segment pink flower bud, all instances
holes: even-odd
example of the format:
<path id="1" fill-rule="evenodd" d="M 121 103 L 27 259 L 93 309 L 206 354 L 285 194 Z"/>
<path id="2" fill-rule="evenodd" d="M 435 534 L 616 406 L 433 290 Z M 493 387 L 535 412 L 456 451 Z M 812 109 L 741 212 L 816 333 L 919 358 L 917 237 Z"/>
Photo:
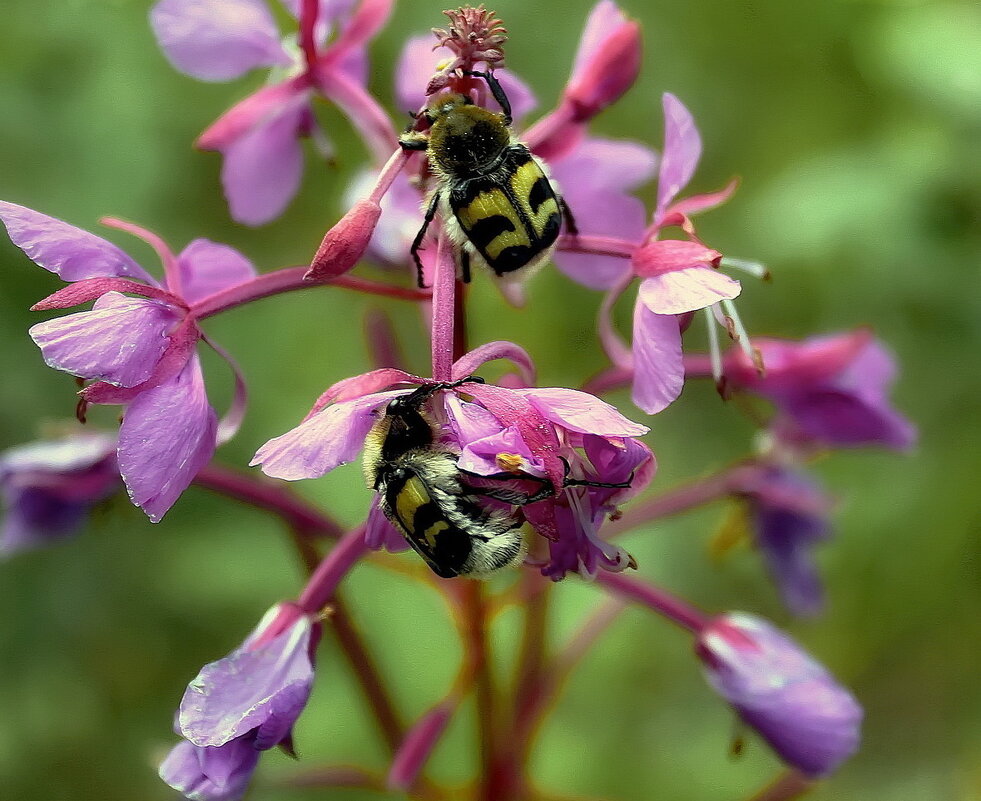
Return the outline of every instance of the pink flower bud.
<path id="1" fill-rule="evenodd" d="M 304 276 L 305 280 L 325 280 L 339 276 L 352 269 L 366 250 L 381 213 L 381 208 L 378 203 L 369 199 L 358 201 L 338 223 L 327 232 L 312 262 L 309 270 Z"/>
<path id="2" fill-rule="evenodd" d="M 571 104 L 574 110 L 577 122 L 582 122 L 592 117 L 617 100 L 630 88 L 639 73 L 641 58 L 640 28 L 637 22 L 627 20 L 617 13 L 618 20 L 607 35 L 598 43 L 589 48 L 585 58 L 580 58 L 565 91 L 565 100 Z"/>

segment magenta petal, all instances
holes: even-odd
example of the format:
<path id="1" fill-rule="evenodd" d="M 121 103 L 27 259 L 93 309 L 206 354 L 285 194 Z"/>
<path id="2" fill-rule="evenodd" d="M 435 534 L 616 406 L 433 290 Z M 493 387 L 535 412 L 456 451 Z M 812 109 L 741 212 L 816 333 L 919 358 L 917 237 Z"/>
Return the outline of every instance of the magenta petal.
<path id="1" fill-rule="evenodd" d="M 200 238 L 192 241 L 181 253 L 178 258 L 183 298 L 191 305 L 213 293 L 245 282 L 255 277 L 257 273 L 251 262 L 239 252 L 230 246 Z"/>
<path id="2" fill-rule="evenodd" d="M 307 98 L 297 94 L 290 102 L 225 148 L 222 172 L 222 182 L 232 217 L 239 222 L 255 226 L 269 222 L 281 214 L 298 191 L 303 171 L 303 152 L 298 138 L 302 121 L 307 110 Z"/>
<path id="3" fill-rule="evenodd" d="M 193 353 L 182 371 L 164 383 L 140 393 L 128 406 L 120 428 L 118 454 L 120 469 L 133 503 L 143 509 L 152 522 L 158 522 L 192 481 L 199 470 L 210 461 L 216 446 L 217 418 L 207 399 L 199 359 Z"/>
<path id="4" fill-rule="evenodd" d="M 128 387 L 136 386 L 149 378 L 170 341 L 166 335 L 179 319 L 175 310 L 165 304 L 141 298 L 132 298 L 110 291 L 98 300 L 91 311 L 76 313 L 34 325 L 28 332 L 41 349 L 46 365 L 85 378 L 102 380 L 116 385 Z"/>
<path id="5" fill-rule="evenodd" d="M 741 283 L 710 267 L 696 266 L 685 269 L 673 271 L 647 278 L 641 282 L 638 292 L 639 301 L 653 313 L 662 315 L 679 314 L 706 308 L 724 299 L 736 298 L 741 292 Z"/>
<path id="6" fill-rule="evenodd" d="M 181 742 L 173 748 L 159 768 L 159 777 L 171 787 L 193 801 L 237 801 L 245 792 L 258 761 L 260 752 L 255 749 L 250 738 L 241 738 L 220 747 L 199 748 L 186 741 Z"/>
<path id="7" fill-rule="evenodd" d="M 702 150 L 701 138 L 690 113 L 677 97 L 670 93 L 664 93 L 663 102 L 665 122 L 665 141 L 659 176 L 655 220 L 659 219 L 673 199 L 689 182 L 697 166 Z"/>
<path id="8" fill-rule="evenodd" d="M 375 410 L 402 392 L 388 392 L 375 394 L 331 405 L 318 412 L 294 429 L 269 441 L 260 448 L 251 462 L 251 466 L 260 465 L 267 475 L 286 480 L 295 480 L 320 477 L 340 465 L 355 460 L 363 447 L 367 434 L 376 420 Z"/>
<path id="9" fill-rule="evenodd" d="M 57 219 L 12 203 L 0 201 L 0 214 L 12 242 L 38 265 L 69 282 L 98 277 L 126 277 L 138 279 L 156 287 L 157 282 L 123 251 L 113 244 L 95 235 Z"/>
<path id="10" fill-rule="evenodd" d="M 150 22 L 159 45 L 172 65 L 181 72 L 204 81 L 228 81 L 256 67 L 290 64 L 290 58 L 280 43 L 278 28 L 263 0 L 160 0 L 150 11 Z"/>
<path id="11" fill-rule="evenodd" d="M 684 381 L 684 369 L 682 356 L 681 337 L 677 318 L 673 315 L 659 315 L 650 311 L 639 299 L 634 308 L 633 342 L 634 380 L 632 395 L 633 402 L 641 409 L 649 414 L 657 413 L 666 407 L 680 395 Z"/>
<path id="12" fill-rule="evenodd" d="M 517 391 L 527 396 L 534 406 L 550 421 L 570 431 L 605 436 L 630 437 L 643 435 L 649 431 L 648 427 L 632 422 L 621 414 L 616 408 L 587 393 L 567 388 L 537 388 Z"/>
<path id="13" fill-rule="evenodd" d="M 256 729 L 255 748 L 263 750 L 273 747 L 287 736 L 307 701 L 313 680 L 313 670 L 309 653 L 312 625 L 309 617 L 300 616 L 291 627 L 263 645 L 250 648 L 240 647 L 226 657 L 205 666 L 189 685 L 181 701 L 178 722 L 180 733 L 196 746 L 219 746 Z"/>

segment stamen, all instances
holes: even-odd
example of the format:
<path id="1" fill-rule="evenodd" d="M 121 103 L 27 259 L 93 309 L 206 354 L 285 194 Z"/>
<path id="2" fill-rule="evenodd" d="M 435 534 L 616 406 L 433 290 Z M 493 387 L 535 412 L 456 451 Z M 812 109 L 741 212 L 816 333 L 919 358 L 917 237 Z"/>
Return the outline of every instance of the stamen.
<path id="1" fill-rule="evenodd" d="M 718 334 L 715 324 L 714 316 L 710 308 L 703 309 L 707 319 L 709 346 L 709 355 L 711 367 L 711 373 L 718 393 L 724 400 L 728 399 L 729 393 L 723 370 L 722 357 Z"/>
<path id="2" fill-rule="evenodd" d="M 734 334 L 730 334 L 735 342 L 738 344 L 745 354 L 756 366 L 758 371 L 762 369 L 762 362 L 759 352 L 753 349 L 749 336 L 739 316 L 734 303 L 728 299 L 724 299 L 720 302 L 725 311 L 727 316 L 731 321 Z"/>
<path id="3" fill-rule="evenodd" d="M 762 263 L 727 257 L 723 257 L 720 263 L 720 266 L 745 272 L 763 281 L 770 281 L 772 277 L 771 273 Z"/>

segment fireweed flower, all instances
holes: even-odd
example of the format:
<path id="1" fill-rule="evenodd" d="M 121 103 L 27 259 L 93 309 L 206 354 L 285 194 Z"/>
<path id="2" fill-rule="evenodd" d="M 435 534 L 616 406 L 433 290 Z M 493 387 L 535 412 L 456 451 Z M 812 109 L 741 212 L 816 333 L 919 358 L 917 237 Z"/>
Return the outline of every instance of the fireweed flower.
<path id="1" fill-rule="evenodd" d="M 608 293 L 600 311 L 600 337 L 606 351 L 618 371 L 633 378 L 632 398 L 637 406 L 648 413 L 657 413 L 676 399 L 682 390 L 685 372 L 682 354 L 682 333 L 691 321 L 691 312 L 705 310 L 709 320 L 709 343 L 714 368 L 721 360 L 716 321 L 734 338 L 758 371 L 762 367 L 732 302 L 742 289 L 739 282 L 718 271 L 719 266 L 735 267 L 761 277 L 766 273 L 761 265 L 723 257 L 722 253 L 705 245 L 697 236 L 690 215 L 723 203 L 735 190 L 735 182 L 719 192 L 676 200 L 677 195 L 691 179 L 701 154 L 701 140 L 692 116 L 675 96 L 665 93 L 663 100 L 665 120 L 665 145 L 659 167 L 657 201 L 653 219 L 638 244 L 630 253 L 629 264 L 620 259 L 619 274 L 608 275 Z M 616 333 L 611 318 L 613 306 L 635 277 L 640 279 L 634 311 L 632 345 L 628 347 Z M 679 226 L 687 239 L 659 239 L 664 229 Z M 574 279 L 589 285 L 580 273 L 567 271 Z"/>
<path id="2" fill-rule="evenodd" d="M 218 291 L 250 280 L 256 273 L 251 263 L 233 248 L 204 239 L 194 240 L 177 256 L 155 235 L 132 224 L 106 219 L 106 223 L 144 239 L 156 250 L 164 265 L 165 281 L 161 284 L 114 244 L 59 220 L 15 204 L 0 202 L 0 215 L 13 242 L 38 265 L 73 283 L 34 305 L 37 310 L 61 309 L 96 300 L 92 309 L 36 324 L 29 331 L 49 366 L 94 382 L 81 391 L 80 414 L 88 403 L 126 405 L 118 440 L 118 466 L 133 503 L 143 509 L 152 521 L 158 522 L 213 454 L 217 443 L 233 436 L 244 412 L 245 387 L 237 368 L 225 353 L 214 346 L 235 372 L 236 394 L 231 409 L 220 425 L 207 397 L 195 344 L 205 336 L 198 326 L 193 305 Z"/>
<path id="3" fill-rule="evenodd" d="M 614 3 L 604 0 L 595 7 L 586 24 L 572 74 L 559 107 L 519 136 L 536 155 L 547 157 L 551 179 L 569 205 L 581 233 L 639 241 L 645 230 L 645 212 L 642 202 L 630 193 L 653 177 L 657 156 L 641 144 L 587 136 L 584 128 L 589 119 L 623 94 L 636 77 L 640 48 L 637 24 L 626 20 Z M 368 258 L 383 265 L 407 266 L 409 249 L 423 219 L 421 194 L 412 184 L 422 177 L 409 170 L 397 178 L 381 203 L 382 212 L 368 251 Z M 404 48 L 395 74 L 396 105 L 413 112 L 425 105 L 427 94 L 445 87 L 453 65 L 469 69 L 476 65 L 463 63 L 457 49 L 437 45 L 435 52 L 429 35 L 411 38 Z M 591 288 L 607 288 L 622 270 L 623 259 L 615 256 L 558 252 L 552 257 L 559 267 L 577 275 Z M 522 129 L 521 120 L 537 107 L 537 100 L 525 82 L 504 67 L 494 70 L 510 101 L 516 132 Z M 349 204 L 366 195 L 374 183 L 374 173 L 366 172 L 357 178 L 345 196 Z M 420 253 L 429 275 L 436 252 L 432 240 Z M 496 102 L 476 83 L 477 102 L 496 110 Z"/>
<path id="4" fill-rule="evenodd" d="M 743 613 L 730 613 L 713 619 L 698 635 L 695 652 L 704 664 L 706 679 L 713 688 L 732 705 L 742 720 L 757 731 L 784 761 L 810 776 L 828 775 L 857 750 L 863 713 L 855 698 L 832 677 L 829 672 L 786 635 L 762 619 Z"/>
<path id="5" fill-rule="evenodd" d="M 799 447 L 848 447 L 875 445 L 901 450 L 911 447 L 917 438 L 914 426 L 892 407 L 887 394 L 896 377 L 895 361 L 887 349 L 865 329 L 852 332 L 811 338 L 801 341 L 762 339 L 755 342 L 767 366 L 766 374 L 760 377 L 742 351 L 733 348 L 724 359 L 726 379 L 732 390 L 757 394 L 770 400 L 778 410 L 772 426 L 784 443 L 794 443 Z"/>
<path id="6" fill-rule="evenodd" d="M 603 519 L 648 484 L 656 470 L 652 452 L 635 438 L 649 429 L 626 419 L 611 406 L 585 393 L 565 388 L 511 388 L 468 382 L 452 390 L 438 393 L 430 410 L 441 424 L 441 444 L 459 453 L 458 465 L 478 482 L 492 481 L 481 477 L 513 473 L 515 483 L 530 497 L 546 485 L 558 489 L 541 500 L 519 507 L 529 524 L 548 541 L 549 557 L 530 557 L 548 577 L 558 580 L 570 571 L 591 577 L 599 569 L 618 571 L 632 565 L 632 558 L 622 549 L 600 539 L 598 532 Z M 288 480 L 314 478 L 358 457 L 368 433 L 386 404 L 393 398 L 412 390 L 386 390 L 398 384 L 418 385 L 426 380 L 394 369 L 382 369 L 337 383 L 323 394 L 301 425 L 263 445 L 253 460 L 267 475 Z M 507 357 L 523 365 L 531 365 L 527 355 L 511 343 L 492 343 L 461 358 L 454 367 L 454 378 L 464 378 L 489 359 Z M 369 518 L 365 541 L 373 548 L 398 541 L 384 517 L 376 511 Z M 605 488 L 567 484 L 567 479 L 631 484 L 629 488 Z"/>
<path id="7" fill-rule="evenodd" d="M 258 67 L 271 67 L 269 82 L 225 113 L 196 140 L 198 148 L 218 151 L 223 154 L 222 182 L 233 219 L 251 225 L 261 225 L 278 217 L 297 193 L 303 173 L 302 137 L 312 137 L 326 156 L 332 148 L 313 115 L 312 99 L 318 93 L 334 102 L 361 132 L 377 163 L 383 163 L 395 145 L 395 134 L 387 118 L 364 88 L 367 72 L 365 45 L 388 19 L 391 0 L 362 0 L 355 9 L 352 2 L 293 0 L 284 4 L 299 20 L 299 34 L 280 41 L 278 29 L 266 4 L 261 0 L 160 0 L 150 12 L 151 23 L 160 47 L 177 70 L 204 81 L 228 81 Z"/>
<path id="8" fill-rule="evenodd" d="M 85 432 L 50 440 L 25 444 L 0 453 L 0 488 L 4 509 L 0 532 L 0 557 L 68 537 L 78 531 L 92 506 L 109 497 L 122 488 L 116 461 L 116 439 L 108 434 Z"/>
<path id="9" fill-rule="evenodd" d="M 195 801 L 233 801 L 243 795 L 255 769 L 261 752 L 280 745 L 292 751 L 291 732 L 309 697 L 314 676 L 313 655 L 320 633 L 320 624 L 293 604 L 282 604 L 272 608 L 240 647 L 224 658 L 205 666 L 189 685 L 182 699 L 175 723 L 175 732 L 186 739 L 173 748 L 160 767 L 160 776 L 169 785 Z"/>

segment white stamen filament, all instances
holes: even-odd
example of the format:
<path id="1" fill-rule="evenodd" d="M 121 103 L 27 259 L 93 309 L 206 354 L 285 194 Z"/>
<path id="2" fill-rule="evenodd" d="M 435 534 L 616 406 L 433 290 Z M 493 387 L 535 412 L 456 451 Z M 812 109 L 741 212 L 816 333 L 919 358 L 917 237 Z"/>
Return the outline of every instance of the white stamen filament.
<path id="1" fill-rule="evenodd" d="M 721 303 L 727 315 L 731 320 L 735 333 L 734 340 L 740 347 L 752 363 L 756 364 L 756 358 L 750 340 L 749 336 L 739 316 L 734 303 L 728 299 L 723 299 Z"/>
<path id="2" fill-rule="evenodd" d="M 719 266 L 742 271 L 762 280 L 769 280 L 771 275 L 766 266 L 760 263 L 746 260 L 727 257 L 723 257 Z"/>
<path id="3" fill-rule="evenodd" d="M 723 374 L 723 370 L 721 350 L 718 333 L 715 324 L 714 316 L 710 307 L 703 310 L 706 316 L 708 328 L 709 352 L 711 366 L 712 376 L 716 386 L 719 387 Z"/>

